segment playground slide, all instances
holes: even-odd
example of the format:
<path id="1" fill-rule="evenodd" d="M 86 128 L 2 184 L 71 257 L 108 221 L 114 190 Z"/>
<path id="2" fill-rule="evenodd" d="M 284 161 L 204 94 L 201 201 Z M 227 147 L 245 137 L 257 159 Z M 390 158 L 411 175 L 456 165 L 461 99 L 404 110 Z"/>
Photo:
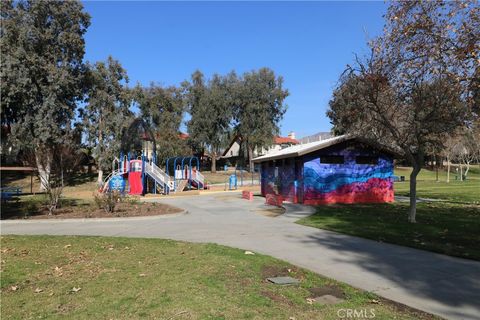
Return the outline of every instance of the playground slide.
<path id="1" fill-rule="evenodd" d="M 190 180 L 191 184 L 194 188 L 203 189 L 205 188 L 205 179 L 203 175 L 198 171 L 194 170 L 196 171 L 192 172 L 192 176 Z"/>
<path id="2" fill-rule="evenodd" d="M 204 185 L 201 183 L 195 180 L 190 180 L 191 185 L 193 188 L 204 189 Z"/>
<path id="3" fill-rule="evenodd" d="M 129 194 L 134 195 L 139 195 L 143 193 L 143 186 L 141 176 L 141 172 L 130 172 L 128 178 L 130 189 Z"/>

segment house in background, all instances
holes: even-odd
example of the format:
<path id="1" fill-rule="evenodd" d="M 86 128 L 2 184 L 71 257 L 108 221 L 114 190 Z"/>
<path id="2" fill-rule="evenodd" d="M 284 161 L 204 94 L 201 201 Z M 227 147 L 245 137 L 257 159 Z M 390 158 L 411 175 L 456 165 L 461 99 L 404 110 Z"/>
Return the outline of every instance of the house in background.
<path id="1" fill-rule="evenodd" d="M 387 150 L 379 149 L 356 138 L 344 135 L 320 141 L 297 145 L 256 158 L 252 161 L 261 165 L 261 191 L 263 196 L 273 195 L 285 201 L 314 205 L 336 203 L 372 203 L 393 202 L 394 198 L 393 181 L 393 153 Z"/>
<path id="2" fill-rule="evenodd" d="M 272 145 L 266 148 L 264 147 L 259 149 L 255 148 L 253 152 L 253 156 L 256 157 L 279 151 L 286 148 L 299 144 L 299 141 L 295 139 L 295 132 L 290 132 L 287 137 L 275 136 L 274 140 Z M 221 159 L 234 165 L 244 156 L 241 149 L 241 136 L 236 136 L 222 154 Z"/>
<path id="3" fill-rule="evenodd" d="M 301 145 L 302 144 L 308 143 L 325 140 L 333 137 L 332 133 L 330 132 L 318 132 L 318 133 L 298 139 Z"/>

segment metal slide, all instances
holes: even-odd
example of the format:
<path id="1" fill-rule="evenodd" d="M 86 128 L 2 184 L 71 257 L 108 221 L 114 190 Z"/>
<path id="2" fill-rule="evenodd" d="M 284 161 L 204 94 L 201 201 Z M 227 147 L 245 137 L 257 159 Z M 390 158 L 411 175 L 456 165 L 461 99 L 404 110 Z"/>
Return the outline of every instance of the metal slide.
<path id="1" fill-rule="evenodd" d="M 205 186 L 205 179 L 203 175 L 203 174 L 199 173 L 201 172 L 197 170 L 193 171 L 192 170 L 191 179 L 192 181 L 196 183 L 199 189 L 203 189 Z"/>

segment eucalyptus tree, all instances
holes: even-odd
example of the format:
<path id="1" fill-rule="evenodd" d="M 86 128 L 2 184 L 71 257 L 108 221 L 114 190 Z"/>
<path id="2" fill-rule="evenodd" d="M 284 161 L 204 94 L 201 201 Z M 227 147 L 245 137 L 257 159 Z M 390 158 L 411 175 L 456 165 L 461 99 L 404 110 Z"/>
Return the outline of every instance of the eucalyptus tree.
<path id="1" fill-rule="evenodd" d="M 110 164 L 112 159 L 120 153 L 121 140 L 122 134 L 132 115 L 130 110 L 131 100 L 128 88 L 126 86 L 128 82 L 128 78 L 126 70 L 121 66 L 120 62 L 109 56 L 106 62 L 97 62 L 93 65 L 89 66 L 88 77 L 88 87 L 86 105 L 79 111 L 82 117 L 88 143 L 93 150 L 92 155 L 96 162 L 98 170 L 98 182 L 100 185 L 103 181 L 103 171 L 111 168 Z"/>
<path id="2" fill-rule="evenodd" d="M 139 107 L 143 125 L 148 136 L 143 138 L 153 139 L 154 145 L 154 150 L 157 155 L 157 162 L 162 163 L 166 158 L 180 154 L 189 154 L 190 152 L 185 141 L 180 138 L 180 129 L 185 111 L 184 89 L 172 86 L 168 87 L 162 87 L 152 83 L 149 87 L 143 87 L 137 86 L 135 89 L 135 101 Z"/>
<path id="3" fill-rule="evenodd" d="M 21 0 L 17 1 L 3 1 L 1 7 L 2 28 L 0 32 L 1 38 L 1 90 L 2 94 L 1 105 L 1 121 L 3 125 L 11 126 L 12 137 L 24 151 L 34 152 L 42 186 L 45 190 L 50 180 L 50 174 L 55 146 L 71 143 L 72 128 L 77 102 L 83 98 L 85 84 L 84 80 L 85 68 L 83 61 L 85 46 L 84 35 L 90 23 L 90 18 L 79 1 L 42 1 Z"/>
<path id="4" fill-rule="evenodd" d="M 478 72 L 477 61 L 480 27 L 479 9 L 474 2 L 423 2 L 392 2 L 386 15 L 385 33 L 370 43 L 372 54 L 368 59 L 357 59 L 355 64 L 347 67 L 343 75 L 330 103 L 330 109 L 327 113 L 337 131 L 360 135 L 374 143 L 385 144 L 397 150 L 409 161 L 413 168 L 410 178 L 410 207 L 408 219 L 412 223 L 416 221 L 416 178 L 424 163 L 425 155 L 429 148 L 440 149 L 446 136 L 453 134 L 459 127 L 466 126 L 476 116 L 474 112 L 475 90 L 475 72 Z"/>
<path id="5" fill-rule="evenodd" d="M 268 68 L 262 68 L 257 71 L 246 72 L 238 81 L 232 80 L 234 100 L 234 112 L 235 130 L 241 137 L 242 143 L 248 154 L 250 172 L 253 172 L 253 149 L 271 146 L 274 136 L 279 133 L 279 123 L 282 119 L 287 107 L 284 102 L 289 93 L 283 86 L 283 77 L 275 75 L 274 71 Z"/>
<path id="6" fill-rule="evenodd" d="M 211 172 L 216 172 L 216 161 L 222 148 L 225 147 L 227 137 L 231 127 L 233 112 L 233 104 L 234 98 L 230 85 L 231 79 L 237 79 L 233 73 L 223 77 L 215 73 L 210 80 L 206 83 L 202 73 L 197 70 L 192 74 L 191 83 L 185 83 L 188 108 L 191 117 L 187 124 L 191 140 L 208 153 L 211 158 Z"/>

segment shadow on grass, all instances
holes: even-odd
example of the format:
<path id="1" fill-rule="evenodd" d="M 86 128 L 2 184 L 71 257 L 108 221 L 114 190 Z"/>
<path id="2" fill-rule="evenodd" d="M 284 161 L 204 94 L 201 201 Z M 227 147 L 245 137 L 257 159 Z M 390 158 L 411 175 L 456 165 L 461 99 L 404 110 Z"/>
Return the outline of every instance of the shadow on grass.
<path id="1" fill-rule="evenodd" d="M 87 183 L 96 181 L 96 179 L 98 175 L 95 173 L 82 173 L 78 172 L 69 177 L 65 184 L 68 186 L 75 186 Z"/>
<path id="2" fill-rule="evenodd" d="M 33 196 L 23 195 L 15 197 L 6 202 L 2 203 L 1 220 L 14 219 L 25 219 L 33 216 L 44 215 L 48 213 L 48 200 L 46 194 L 37 194 Z M 58 209 L 70 207 L 87 207 L 90 205 L 76 199 L 61 199 Z"/>
<path id="3" fill-rule="evenodd" d="M 417 208 L 417 224 L 407 223 L 408 204 L 404 203 L 368 205 L 335 205 L 318 207 L 316 214 L 298 221 L 301 224 L 339 232 L 379 241 L 392 243 L 469 259 L 480 260 L 480 206 L 474 205 L 461 205 L 441 202 L 443 203 L 418 203 Z"/>

